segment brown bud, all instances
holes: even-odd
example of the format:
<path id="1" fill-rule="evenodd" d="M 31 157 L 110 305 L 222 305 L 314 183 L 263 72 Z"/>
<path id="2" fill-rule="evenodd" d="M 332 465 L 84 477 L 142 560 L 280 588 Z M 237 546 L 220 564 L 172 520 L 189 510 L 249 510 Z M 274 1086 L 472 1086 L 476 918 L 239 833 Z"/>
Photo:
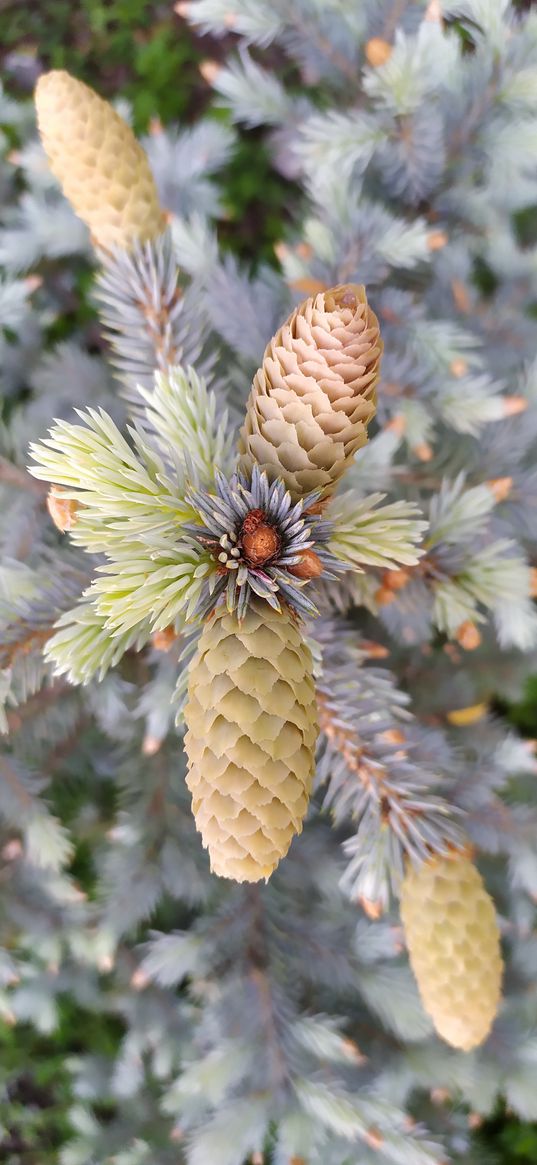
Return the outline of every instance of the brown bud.
<path id="1" fill-rule="evenodd" d="M 144 738 L 142 745 L 142 754 L 149 757 L 157 754 L 162 744 L 162 739 L 156 737 L 148 734 Z"/>
<path id="2" fill-rule="evenodd" d="M 506 500 L 510 493 L 513 485 L 513 478 L 509 476 L 506 476 L 488 480 L 486 483 L 488 487 L 493 493 L 497 503 L 499 503 Z"/>
<path id="3" fill-rule="evenodd" d="M 427 442 L 423 442 L 414 447 L 413 451 L 418 460 L 424 462 L 428 462 L 432 460 L 433 452 L 431 446 Z"/>
<path id="4" fill-rule="evenodd" d="M 42 276 L 36 274 L 32 274 L 24 278 L 23 282 L 28 292 L 31 294 L 40 288 L 43 284 L 43 280 Z"/>
<path id="5" fill-rule="evenodd" d="M 384 1136 L 376 1127 L 372 1127 L 365 1132 L 364 1139 L 368 1145 L 370 1147 L 377 1150 L 382 1148 L 384 1141 Z"/>
<path id="6" fill-rule="evenodd" d="M 513 416 L 525 411 L 528 406 L 528 402 L 526 398 L 520 395 L 511 395 L 503 398 L 504 416 Z"/>
<path id="7" fill-rule="evenodd" d="M 279 552 L 281 545 L 281 539 L 275 527 L 264 521 L 264 512 L 260 510 L 253 510 L 246 516 L 241 531 L 241 540 L 244 557 L 251 566 L 261 566 L 272 558 Z"/>
<path id="8" fill-rule="evenodd" d="M 473 1111 L 468 1114 L 467 1120 L 469 1128 L 473 1130 L 478 1129 L 483 1123 L 483 1117 L 477 1112 Z"/>
<path id="9" fill-rule="evenodd" d="M 146 972 L 140 967 L 138 967 L 131 976 L 130 984 L 134 991 L 142 991 L 149 985 L 150 979 Z"/>
<path id="10" fill-rule="evenodd" d="M 365 55 L 368 62 L 372 67 L 377 68 L 385 64 L 392 54 L 394 48 L 386 41 L 379 37 L 373 37 L 365 44 Z"/>
<path id="11" fill-rule="evenodd" d="M 208 59 L 200 62 L 199 69 L 200 73 L 207 84 L 212 85 L 216 79 L 216 78 L 222 67 L 217 61 Z"/>
<path id="12" fill-rule="evenodd" d="M 382 915 L 384 911 L 383 904 L 379 901 L 370 900 L 364 897 L 360 897 L 358 902 L 368 917 L 373 920 L 378 920 Z"/>
<path id="13" fill-rule="evenodd" d="M 21 842 L 18 838 L 13 838 L 4 845 L 1 852 L 1 857 L 6 861 L 14 861 L 20 858 L 23 853 L 23 847 Z"/>
<path id="14" fill-rule="evenodd" d="M 300 557 L 298 562 L 288 567 L 289 573 L 300 579 L 309 580 L 320 576 L 323 571 L 323 565 L 317 554 L 312 549 L 308 548 L 300 552 Z"/>
<path id="15" fill-rule="evenodd" d="M 274 251 L 278 260 L 282 265 L 286 260 L 290 253 L 290 248 L 284 241 L 279 241 L 274 244 Z"/>
<path id="16" fill-rule="evenodd" d="M 460 653 L 453 643 L 448 642 L 444 644 L 443 649 L 444 652 L 453 663 L 457 664 L 461 662 L 461 657 Z"/>
<path id="17" fill-rule="evenodd" d="M 386 586 L 381 586 L 376 590 L 374 597 L 377 604 L 381 606 L 390 604 L 395 600 L 395 592 L 390 588 Z"/>
<path id="18" fill-rule="evenodd" d="M 368 640 L 362 640 L 360 644 L 360 649 L 365 652 L 370 659 L 386 659 L 389 655 L 389 650 L 383 645 L 374 641 Z"/>
<path id="19" fill-rule="evenodd" d="M 470 620 L 466 620 L 458 627 L 455 636 L 456 640 L 463 649 L 469 651 L 474 650 L 480 646 L 481 642 L 481 636 L 479 631 L 475 624 Z"/>
<path id="20" fill-rule="evenodd" d="M 307 511 L 304 511 L 306 515 L 322 516 L 327 507 L 329 500 L 329 498 L 319 499 L 319 500 L 308 507 Z"/>
<path id="21" fill-rule="evenodd" d="M 71 530 L 77 521 L 77 513 L 79 508 L 79 504 L 77 500 L 65 496 L 65 492 L 59 486 L 53 485 L 50 490 L 47 496 L 47 509 L 57 529 L 62 533 Z"/>
<path id="22" fill-rule="evenodd" d="M 453 279 L 451 285 L 452 293 L 456 308 L 462 313 L 467 314 L 471 311 L 471 301 L 468 289 L 461 279 Z"/>
<path id="23" fill-rule="evenodd" d="M 313 258 L 314 252 L 311 244 L 302 241 L 297 244 L 295 248 L 295 252 L 297 256 L 301 259 L 308 261 Z"/>
<path id="24" fill-rule="evenodd" d="M 382 577 L 383 585 L 394 591 L 397 591 L 404 588 L 407 584 L 410 578 L 410 574 L 409 571 L 402 569 L 398 569 L 394 570 L 385 570 Z"/>
<path id="25" fill-rule="evenodd" d="M 260 509 L 254 509 L 249 512 L 244 519 L 241 530 L 241 534 L 252 534 L 258 529 L 260 525 L 264 523 L 266 518 L 266 514 L 264 510 Z"/>
<path id="26" fill-rule="evenodd" d="M 446 1088 L 436 1088 L 430 1091 L 430 1098 L 434 1104 L 441 1105 L 448 1103 L 451 1099 L 451 1094 Z"/>
<path id="27" fill-rule="evenodd" d="M 403 436 L 407 427 L 407 422 L 406 417 L 402 414 L 397 414 L 388 421 L 384 427 L 384 431 L 388 432 L 389 431 L 396 433 L 396 435 Z"/>
<path id="28" fill-rule="evenodd" d="M 460 357 L 453 359 L 450 365 L 450 370 L 453 376 L 459 379 L 463 377 L 468 371 L 468 364 L 466 360 Z"/>
<path id="29" fill-rule="evenodd" d="M 404 743 L 406 739 L 404 733 L 399 729 L 392 728 L 384 730 L 380 735 L 381 739 L 387 743 L 398 744 Z"/>
<path id="30" fill-rule="evenodd" d="M 165 628 L 156 631 L 152 634 L 151 639 L 152 646 L 158 651 L 163 652 L 168 652 L 177 640 L 177 635 L 173 625 L 170 625 Z"/>
<path id="31" fill-rule="evenodd" d="M 357 1064 L 363 1064 L 367 1062 L 367 1057 L 362 1052 L 356 1043 L 350 1039 L 346 1038 L 342 1041 L 345 1052 L 350 1060 Z"/>
<path id="32" fill-rule="evenodd" d="M 429 251 L 434 252 L 444 248 L 448 242 L 448 236 L 445 231 L 437 230 L 429 234 L 427 238 L 427 247 Z"/>
<path id="33" fill-rule="evenodd" d="M 425 21 L 443 24 L 443 14 L 440 0 L 430 0 L 424 16 Z"/>

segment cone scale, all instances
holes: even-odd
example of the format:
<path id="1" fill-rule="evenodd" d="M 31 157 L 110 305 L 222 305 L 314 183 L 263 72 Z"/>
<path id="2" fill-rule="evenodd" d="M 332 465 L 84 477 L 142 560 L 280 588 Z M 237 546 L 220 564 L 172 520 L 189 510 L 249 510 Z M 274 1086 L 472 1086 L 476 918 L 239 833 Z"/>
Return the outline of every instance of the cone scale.
<path id="1" fill-rule="evenodd" d="M 222 607 L 204 626 L 196 654 L 190 665 L 188 699 L 185 714 L 188 730 L 184 739 L 189 765 L 187 778 L 196 824 L 209 854 L 213 873 L 242 882 L 255 882 L 269 877 L 301 829 L 310 794 L 318 726 L 311 654 L 290 611 L 277 612 L 261 600 L 250 608 L 241 624 Z"/>

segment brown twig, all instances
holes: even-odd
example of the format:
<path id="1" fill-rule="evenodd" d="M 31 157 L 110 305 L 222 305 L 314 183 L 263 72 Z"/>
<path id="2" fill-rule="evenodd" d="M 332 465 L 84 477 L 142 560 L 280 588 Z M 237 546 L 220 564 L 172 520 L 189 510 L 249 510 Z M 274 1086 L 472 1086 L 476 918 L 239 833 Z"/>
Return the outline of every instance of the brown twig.
<path id="1" fill-rule="evenodd" d="M 24 469 L 18 466 L 4 457 L 0 455 L 0 482 L 33 493 L 40 499 L 45 500 L 48 490 L 48 484 L 36 479 Z"/>
<path id="2" fill-rule="evenodd" d="M 341 754 L 349 771 L 355 774 L 366 790 L 372 794 L 379 805 L 382 815 L 388 817 L 391 806 L 398 804 L 403 805 L 403 800 L 391 786 L 388 795 L 385 789 L 385 781 L 389 775 L 385 766 L 379 761 L 368 756 L 367 751 L 355 730 L 349 725 L 345 724 L 335 710 L 326 693 L 317 689 L 317 704 L 320 730 Z M 404 733 L 399 729 L 387 729 L 381 736 L 388 743 L 399 745 L 404 749 L 405 743 Z M 405 814 L 411 812 L 407 805 L 404 809 Z"/>
<path id="3" fill-rule="evenodd" d="M 157 367 L 163 371 L 177 363 L 179 354 L 172 341 L 173 333 L 170 316 L 170 312 L 183 295 L 181 289 L 177 287 L 171 299 L 165 304 L 161 304 L 159 312 L 155 312 L 152 305 L 146 301 L 138 300 L 137 305 L 146 322 L 147 330 L 155 352 Z"/>
<path id="4" fill-rule="evenodd" d="M 3 668 L 9 668 L 15 663 L 18 657 L 27 655 L 37 648 L 41 648 L 50 637 L 54 630 L 53 626 L 37 629 L 28 626 L 18 640 L 5 646 L 0 643 L 0 666 Z M 21 620 L 21 626 L 24 626 Z"/>

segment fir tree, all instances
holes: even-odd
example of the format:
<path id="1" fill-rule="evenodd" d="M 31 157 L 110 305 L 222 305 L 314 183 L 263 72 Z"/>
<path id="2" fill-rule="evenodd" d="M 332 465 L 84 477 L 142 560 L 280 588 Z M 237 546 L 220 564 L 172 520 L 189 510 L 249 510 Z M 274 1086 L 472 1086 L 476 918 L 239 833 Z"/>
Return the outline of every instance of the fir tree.
<path id="1" fill-rule="evenodd" d="M 0 758 L 3 882 L 2 1010 L 6 1018 L 53 1028 L 60 994 L 121 1016 L 125 1034 L 115 1061 L 80 1055 L 73 1062 L 73 1134 L 61 1164 L 328 1165 L 478 1161 L 466 1112 L 489 1113 L 501 1094 L 522 1117 L 536 1118 L 534 1003 L 537 809 L 533 750 L 499 716 L 497 699 L 514 697 L 536 665 L 534 459 L 537 442 L 535 247 L 522 236 L 525 211 L 535 203 L 537 19 L 502 2 L 348 5 L 336 0 L 194 0 L 180 6 L 200 30 L 238 35 L 238 53 L 213 73 L 217 92 L 237 123 L 266 127 L 275 165 L 304 192 L 288 237 L 277 250 L 282 274 L 262 266 L 250 277 L 217 248 L 215 191 L 207 180 L 233 148 L 234 132 L 208 120 L 178 140 L 161 133 L 146 143 L 149 162 L 118 115 L 72 78 L 51 73 L 37 89 L 42 141 L 97 248 L 96 299 L 116 381 L 79 337 L 40 357 L 40 339 L 54 305 L 58 260 L 64 280 L 90 248 L 89 237 L 54 185 L 39 145 L 26 139 L 28 116 L 7 104 L 1 115 L 22 137 L 16 157 L 2 159 L 2 178 L 12 198 L 14 161 L 28 186 L 0 230 L 0 254 L 6 273 L 0 298 L 9 392 L 31 388 L 6 411 L 2 440 L 2 687 L 5 745 Z M 115 141 L 120 182 L 111 184 L 108 152 L 77 149 L 81 122 L 90 142 Z M 82 841 L 91 848 L 93 875 L 85 891 L 77 885 L 72 858 Z M 55 811 L 58 785 L 68 778 L 76 784 L 76 811 L 65 821 Z M 267 47 L 293 63 L 289 90 L 272 71 Z M 54 89 L 75 94 L 76 117 L 59 119 Z M 114 1102 L 110 1120 L 98 1120 L 99 1101 Z M 39 264 L 39 286 L 25 273 Z"/>

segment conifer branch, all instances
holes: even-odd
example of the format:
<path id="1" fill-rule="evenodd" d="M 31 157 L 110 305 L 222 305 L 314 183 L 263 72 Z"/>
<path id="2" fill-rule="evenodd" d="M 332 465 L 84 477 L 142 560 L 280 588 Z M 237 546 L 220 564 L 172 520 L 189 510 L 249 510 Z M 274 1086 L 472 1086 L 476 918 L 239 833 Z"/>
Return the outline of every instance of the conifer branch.
<path id="1" fill-rule="evenodd" d="M 407 700 L 396 688 L 389 672 L 362 666 L 364 659 L 359 650 L 330 643 L 330 624 L 323 631 L 323 670 L 317 681 L 317 695 L 320 727 L 323 735 L 319 749 L 317 779 L 326 789 L 324 804 L 338 821 L 357 822 L 357 834 L 344 845 L 351 859 L 342 883 L 349 893 L 371 904 L 370 909 L 385 910 L 393 893 L 397 895 L 407 856 L 418 862 L 432 852 L 445 852 L 448 846 L 460 842 L 461 834 L 457 821 L 458 811 L 430 788 L 440 781 L 440 774 L 424 776 L 419 759 L 419 739 L 415 738 L 412 718 L 406 708 Z"/>
<path id="2" fill-rule="evenodd" d="M 200 374 L 210 375 L 215 357 L 202 356 L 205 339 L 198 298 L 193 291 L 182 289 L 170 238 L 165 235 L 153 241 L 135 246 L 131 252 L 102 256 L 102 269 L 97 281 L 96 294 L 100 306 L 105 337 L 112 348 L 113 362 L 124 385 L 126 396 L 133 406 L 139 408 L 138 386 L 151 390 L 155 371 L 165 374 L 176 365 L 196 366 Z"/>
<path id="3" fill-rule="evenodd" d="M 77 1102 L 65 1159 L 163 1165 L 179 1153 L 193 1165 L 261 1165 L 266 1154 L 282 1165 L 342 1165 L 356 1158 L 428 1165 L 474 1154 L 467 1122 L 435 1107 L 431 1123 L 446 1128 L 444 1148 L 416 1120 L 432 1116 L 422 1090 L 446 1087 L 446 1054 L 432 1032 L 465 1051 L 485 1038 L 498 1008 L 503 930 L 505 1005 L 484 1052 L 485 1075 L 460 1051 L 449 1058 L 449 1086 L 484 1116 L 498 1092 L 518 1115 L 537 1117 L 527 1034 L 537 876 L 534 754 L 500 715 L 537 667 L 536 579 L 537 545 L 537 367 L 534 350 L 535 249 L 527 226 L 535 200 L 537 19 L 504 0 L 432 0 L 425 5 L 307 0 L 180 0 L 181 14 L 222 39 L 212 78 L 229 114 L 179 133 L 157 126 L 145 152 L 111 108 L 64 74 L 39 84 L 73 98 L 40 110 L 43 138 L 64 188 L 103 246 L 97 296 L 110 350 L 136 422 L 125 430 L 92 324 L 45 353 L 74 285 L 70 261 L 88 253 L 88 234 L 55 187 L 27 118 L 0 92 L 0 124 L 15 127 L 0 144 L 0 258 L 14 272 L 43 257 L 53 263 L 55 279 L 0 281 L 0 387 L 5 398 L 0 482 L 11 505 L 0 514 L 0 694 L 8 775 L 0 784 L 4 951 L 0 948 L 0 1012 L 52 1031 L 60 993 L 121 1019 L 121 1045 L 68 1063 Z M 258 126 L 273 165 L 287 180 L 285 241 L 277 246 L 278 269 L 252 253 L 252 274 L 220 243 L 222 202 L 215 171 L 232 153 L 234 119 Z M 91 856 L 91 903 L 66 871 L 72 858 L 70 837 L 45 805 L 48 785 L 73 835 L 80 870 Z M 264 878 L 280 865 L 268 884 L 237 892 L 228 877 Z M 61 540 L 42 511 L 47 481 L 54 485 L 53 511 Z M 32 439 L 36 484 L 17 467 Z M 215 364 L 234 408 L 227 427 Z M 316 807 L 307 814 L 317 744 Z M 166 234 L 156 188 L 174 216 Z M 89 551 L 87 572 L 69 545 Z M 173 719 L 184 696 L 184 730 Z M 239 453 L 233 425 L 244 420 Z M 155 912 L 163 933 L 146 930 Z"/>

